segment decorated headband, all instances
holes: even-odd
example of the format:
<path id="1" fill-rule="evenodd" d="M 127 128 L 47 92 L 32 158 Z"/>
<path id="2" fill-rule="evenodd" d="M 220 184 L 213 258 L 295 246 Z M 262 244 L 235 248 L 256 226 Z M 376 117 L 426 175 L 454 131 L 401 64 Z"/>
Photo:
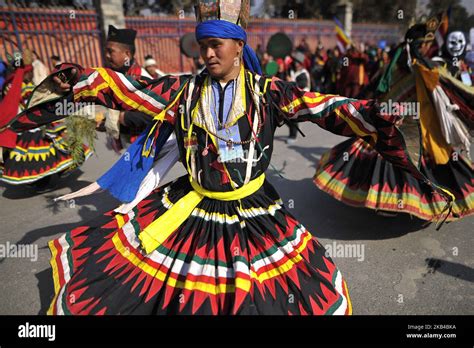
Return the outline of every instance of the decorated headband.
<path id="1" fill-rule="evenodd" d="M 211 20 L 224 20 L 240 26 L 245 30 L 248 26 L 250 15 L 250 0 L 198 0 L 196 2 L 195 9 L 196 19 L 198 23 L 200 23 Z"/>

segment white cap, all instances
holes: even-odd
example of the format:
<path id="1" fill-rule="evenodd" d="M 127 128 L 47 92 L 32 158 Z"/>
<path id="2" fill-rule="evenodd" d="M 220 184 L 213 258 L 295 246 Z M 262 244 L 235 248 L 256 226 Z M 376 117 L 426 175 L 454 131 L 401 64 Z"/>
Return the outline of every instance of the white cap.
<path id="1" fill-rule="evenodd" d="M 144 67 L 148 67 L 153 65 L 157 65 L 157 63 L 155 59 L 151 58 L 146 60 L 145 61 Z"/>

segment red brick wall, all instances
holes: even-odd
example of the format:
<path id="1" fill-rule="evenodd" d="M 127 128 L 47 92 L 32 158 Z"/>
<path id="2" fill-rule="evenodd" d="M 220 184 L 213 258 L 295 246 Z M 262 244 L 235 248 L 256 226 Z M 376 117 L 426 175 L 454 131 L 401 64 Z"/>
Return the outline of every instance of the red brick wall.
<path id="1" fill-rule="evenodd" d="M 94 11 L 79 11 L 71 12 L 67 10 L 19 9 L 12 10 L 0 8 L 0 32 L 1 36 L 0 47 L 1 56 L 4 60 L 7 53 L 11 54 L 21 48 L 28 48 L 36 51 L 47 66 L 51 68 L 50 56 L 54 54 L 59 55 L 65 61 L 72 61 L 85 66 L 97 66 L 102 64 L 97 17 Z"/>
<path id="2" fill-rule="evenodd" d="M 102 62 L 102 55 L 98 29 L 98 17 L 94 11 L 77 11 L 73 13 L 68 10 L 20 9 L 11 10 L 0 8 L 0 50 L 3 60 L 7 52 L 11 54 L 18 49 L 18 45 L 35 50 L 47 65 L 52 66 L 49 57 L 53 54 L 59 54 L 64 61 L 71 61 L 86 66 L 100 66 Z M 152 54 L 158 62 L 160 69 L 167 72 L 191 71 L 191 61 L 180 54 L 179 38 L 186 33 L 194 31 L 195 23 L 194 19 L 139 17 L 126 17 L 126 27 L 137 29 L 137 61 L 142 64 L 145 55 Z M 319 40 L 327 48 L 334 47 L 336 42 L 333 23 L 329 21 L 303 20 L 276 20 L 256 20 L 251 23 L 248 29 L 249 44 L 254 48 L 261 43 L 265 49 L 268 40 L 272 34 L 283 31 L 291 37 L 296 46 L 304 36 L 313 51 Z M 398 27 L 388 25 L 354 24 L 352 35 L 355 41 L 362 41 L 374 44 L 381 39 L 386 39 L 390 42 L 396 42 L 399 35 Z"/>

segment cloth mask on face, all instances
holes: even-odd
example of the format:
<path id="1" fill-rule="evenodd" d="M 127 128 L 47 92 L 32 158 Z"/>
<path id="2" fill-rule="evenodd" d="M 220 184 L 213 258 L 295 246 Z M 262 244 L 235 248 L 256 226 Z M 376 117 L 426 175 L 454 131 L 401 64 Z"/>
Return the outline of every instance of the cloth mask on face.
<path id="1" fill-rule="evenodd" d="M 446 47 L 449 54 L 453 57 L 457 57 L 462 56 L 465 50 L 466 46 L 466 39 L 464 35 L 461 31 L 454 31 L 450 33 L 449 34 L 447 38 Z"/>

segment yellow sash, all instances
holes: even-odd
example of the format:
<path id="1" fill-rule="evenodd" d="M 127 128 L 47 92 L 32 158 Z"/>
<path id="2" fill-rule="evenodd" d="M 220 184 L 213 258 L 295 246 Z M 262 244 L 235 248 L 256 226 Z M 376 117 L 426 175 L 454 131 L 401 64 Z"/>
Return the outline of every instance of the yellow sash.
<path id="1" fill-rule="evenodd" d="M 260 189 L 263 184 L 266 176 L 263 173 L 262 175 L 236 190 L 224 192 L 215 192 L 207 190 L 189 177 L 190 182 L 194 190 L 191 191 L 179 200 L 166 212 L 140 232 L 139 238 L 146 253 L 150 253 L 163 243 L 172 233 L 188 219 L 192 212 L 196 207 L 205 197 L 217 200 L 229 201 L 242 199 L 251 195 Z"/>

